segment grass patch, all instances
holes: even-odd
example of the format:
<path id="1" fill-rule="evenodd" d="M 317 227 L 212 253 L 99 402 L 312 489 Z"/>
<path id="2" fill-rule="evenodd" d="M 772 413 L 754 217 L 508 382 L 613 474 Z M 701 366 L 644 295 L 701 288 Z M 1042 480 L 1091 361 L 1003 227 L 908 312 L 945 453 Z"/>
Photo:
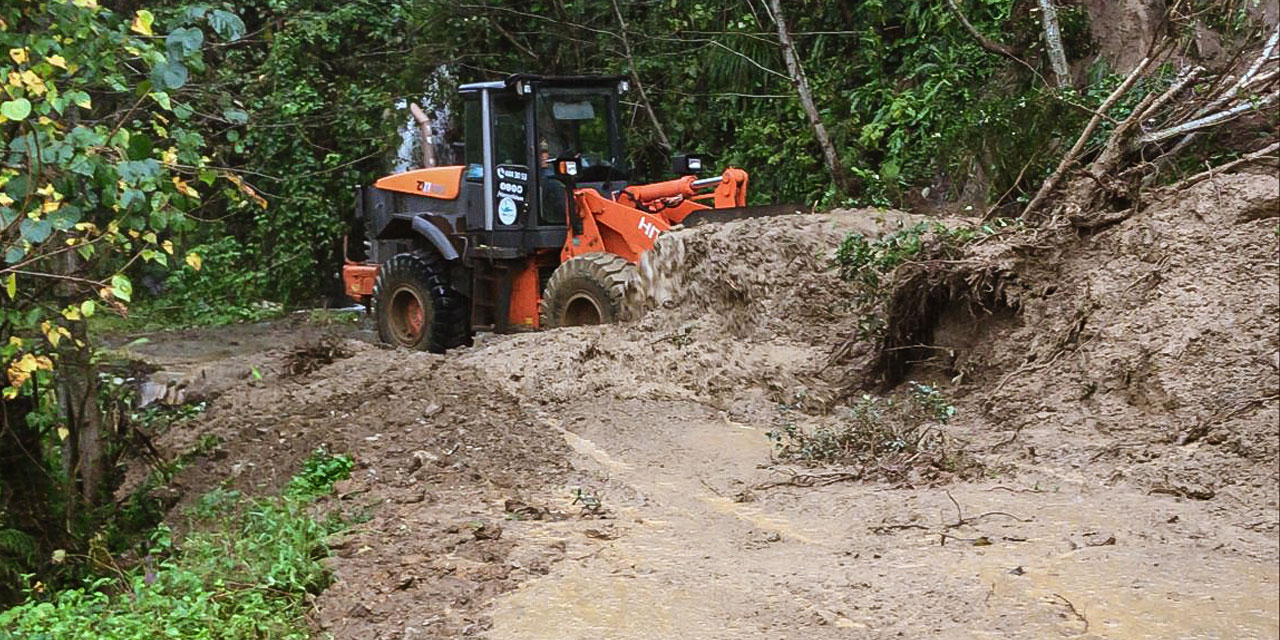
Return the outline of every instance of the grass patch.
<path id="1" fill-rule="evenodd" d="M 126 570 L 110 565 L 110 575 L 85 582 L 80 588 L 49 592 L 38 582 L 27 591 L 27 602 L 0 613 L 0 638 L 67 640 L 182 638 L 225 640 L 256 638 L 301 640 L 312 636 L 307 619 L 309 594 L 321 593 L 332 580 L 322 560 L 329 554 L 325 539 L 347 525 L 337 516 L 317 521 L 307 511 L 314 498 L 332 491 L 333 483 L 350 474 L 351 458 L 321 450 L 312 455 L 279 498 L 247 499 L 237 491 L 215 490 L 203 496 L 188 512 L 190 531 L 177 541 L 171 528 L 161 524 L 150 534 L 142 560 Z"/>
<path id="2" fill-rule="evenodd" d="M 934 387 L 911 381 L 904 392 L 883 396 L 865 395 L 849 409 L 842 421 L 807 430 L 792 424 L 786 424 L 769 432 L 778 459 L 806 464 L 836 464 L 850 468 L 852 473 L 864 479 L 878 478 L 894 482 L 908 481 L 916 477 L 927 480 L 939 478 L 945 474 L 970 475 L 980 470 L 979 464 L 947 433 L 947 424 L 955 414 L 955 407 Z"/>

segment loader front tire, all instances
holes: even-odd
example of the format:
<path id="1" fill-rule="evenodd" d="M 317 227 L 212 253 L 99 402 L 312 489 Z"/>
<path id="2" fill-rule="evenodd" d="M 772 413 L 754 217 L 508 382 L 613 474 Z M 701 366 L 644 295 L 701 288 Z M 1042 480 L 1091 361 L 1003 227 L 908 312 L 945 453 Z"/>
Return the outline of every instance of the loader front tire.
<path id="1" fill-rule="evenodd" d="M 469 311 L 466 298 L 453 289 L 448 282 L 446 262 L 437 254 L 428 252 L 399 253 L 385 262 L 380 268 L 372 293 L 373 311 L 379 337 L 382 342 L 396 346 L 439 353 L 471 342 Z"/>
<path id="2" fill-rule="evenodd" d="M 540 325 L 545 328 L 602 324 L 615 322 L 624 318 L 626 291 L 636 278 L 636 268 L 620 256 L 606 253 L 592 253 L 572 258 L 557 267 L 547 284 L 540 307 Z"/>

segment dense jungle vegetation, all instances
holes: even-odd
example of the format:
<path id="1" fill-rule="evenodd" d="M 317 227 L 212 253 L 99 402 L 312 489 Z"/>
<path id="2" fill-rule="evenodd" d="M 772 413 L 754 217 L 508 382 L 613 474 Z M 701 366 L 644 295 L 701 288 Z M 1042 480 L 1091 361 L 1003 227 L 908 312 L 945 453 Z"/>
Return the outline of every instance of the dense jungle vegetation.
<path id="1" fill-rule="evenodd" d="M 624 75 L 633 81 L 626 99 L 628 154 L 640 177 L 663 179 L 673 151 L 700 152 L 751 172 L 753 200 L 816 206 L 869 205 L 1017 217 L 1099 108 L 1115 110 L 1087 130 L 1087 149 L 1097 149 L 1144 98 L 1159 94 L 1181 77 L 1172 53 L 1136 79 L 1135 89 L 1106 102 L 1128 73 L 1100 50 L 1085 2 L 1058 2 L 1056 20 L 1067 68 L 1059 69 L 1045 43 L 1044 0 L 905 1 L 551 0 L 520 1 L 248 0 L 242 2 L 11 0 L 0 6 L 0 201 L 0 418 L 0 598 L 44 600 L 46 590 L 94 579 L 79 606 L 102 609 L 110 598 L 91 594 L 133 584 L 109 557 L 148 543 L 164 556 L 170 541 L 154 531 L 163 511 L 140 496 L 114 496 L 125 461 L 135 459 L 134 425 L 159 429 L 186 416 L 138 412 L 115 376 L 103 374 L 93 340 L 97 328 L 213 324 L 268 317 L 287 308 L 338 301 L 338 267 L 353 205 L 352 189 L 418 157 L 406 102 L 419 102 L 438 113 L 457 112 L 456 85 L 515 73 Z M 1159 31 L 1178 43 L 1176 55 L 1224 68 L 1268 37 L 1256 1 L 1171 3 Z M 1159 179 L 1167 181 L 1253 150 L 1255 137 L 1201 136 Z M 245 522 L 244 527 L 303 527 L 286 498 L 270 507 L 278 522 Z M 1219 54 L 1195 48 L 1199 30 L 1212 30 Z M 156 483 L 181 462 L 156 466 Z M 446 144 L 459 136 L 455 122 L 443 132 Z"/>

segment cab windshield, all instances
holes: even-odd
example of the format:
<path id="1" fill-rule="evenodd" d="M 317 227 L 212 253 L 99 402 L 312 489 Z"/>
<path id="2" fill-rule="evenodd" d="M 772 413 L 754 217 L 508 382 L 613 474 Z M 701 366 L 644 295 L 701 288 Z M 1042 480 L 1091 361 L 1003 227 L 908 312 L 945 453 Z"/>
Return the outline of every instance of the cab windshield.
<path id="1" fill-rule="evenodd" d="M 563 155 L 576 154 L 581 155 L 581 167 L 578 179 L 583 182 L 599 182 L 622 179 L 624 172 L 610 129 L 609 95 L 596 94 L 547 92 L 539 95 L 536 107 L 539 163 L 544 171 L 549 170 L 551 160 Z"/>

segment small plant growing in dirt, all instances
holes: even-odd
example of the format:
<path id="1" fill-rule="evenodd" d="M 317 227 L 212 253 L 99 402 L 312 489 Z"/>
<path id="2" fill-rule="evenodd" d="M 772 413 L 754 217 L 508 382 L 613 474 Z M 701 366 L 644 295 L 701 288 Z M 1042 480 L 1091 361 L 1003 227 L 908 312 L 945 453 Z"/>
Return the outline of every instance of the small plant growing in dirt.
<path id="1" fill-rule="evenodd" d="M 955 414 L 955 408 L 936 387 L 910 381 L 905 392 L 882 397 L 866 394 L 849 409 L 845 419 L 832 425 L 803 430 L 792 423 L 769 432 L 778 459 L 809 464 L 836 464 L 850 466 L 859 478 L 877 477 L 892 481 L 905 481 L 915 473 L 924 478 L 936 477 L 943 473 L 969 474 L 978 471 L 978 464 L 947 434 L 946 425 Z"/>
<path id="2" fill-rule="evenodd" d="M 304 463 L 301 471 L 293 477 L 284 492 L 285 498 L 300 499 L 310 499 L 330 493 L 337 481 L 348 478 L 355 462 L 349 456 L 342 454 L 332 454 L 326 449 L 322 447 L 316 449 Z"/>
<path id="3" fill-rule="evenodd" d="M 287 376 L 299 376 L 316 371 L 338 360 L 350 357 L 352 353 L 350 349 L 344 346 L 340 340 L 330 335 L 312 344 L 297 348 L 286 357 L 285 370 Z"/>

